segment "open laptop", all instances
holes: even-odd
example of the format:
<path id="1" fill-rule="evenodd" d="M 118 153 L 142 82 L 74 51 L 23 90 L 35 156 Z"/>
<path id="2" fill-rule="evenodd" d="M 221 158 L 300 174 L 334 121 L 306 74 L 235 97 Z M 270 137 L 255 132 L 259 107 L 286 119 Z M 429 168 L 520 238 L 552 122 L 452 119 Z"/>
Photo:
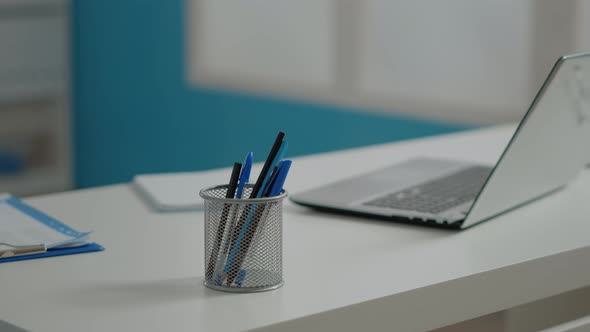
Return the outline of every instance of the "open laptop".
<path id="1" fill-rule="evenodd" d="M 585 138 L 590 127 L 590 53 L 564 56 L 557 61 L 505 149 L 495 165 L 481 165 L 465 162 L 424 158 L 411 160 L 374 172 L 297 194 L 290 197 L 294 202 L 316 208 L 386 218 L 393 220 L 451 228 L 467 228 L 562 188 L 576 176 L 586 163 Z"/>

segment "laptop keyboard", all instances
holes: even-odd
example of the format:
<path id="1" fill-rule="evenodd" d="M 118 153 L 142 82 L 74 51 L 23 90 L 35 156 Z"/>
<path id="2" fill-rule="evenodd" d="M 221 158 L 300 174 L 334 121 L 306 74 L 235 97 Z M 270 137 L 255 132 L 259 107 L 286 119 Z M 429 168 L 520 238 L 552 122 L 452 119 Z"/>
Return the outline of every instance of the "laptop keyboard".
<path id="1" fill-rule="evenodd" d="M 365 205 L 403 210 L 408 210 L 426 213 L 437 214 L 444 211 L 467 202 L 474 199 L 484 184 L 492 168 L 481 166 L 473 166 L 448 176 L 427 182 L 393 193 L 378 198 L 365 203 Z"/>

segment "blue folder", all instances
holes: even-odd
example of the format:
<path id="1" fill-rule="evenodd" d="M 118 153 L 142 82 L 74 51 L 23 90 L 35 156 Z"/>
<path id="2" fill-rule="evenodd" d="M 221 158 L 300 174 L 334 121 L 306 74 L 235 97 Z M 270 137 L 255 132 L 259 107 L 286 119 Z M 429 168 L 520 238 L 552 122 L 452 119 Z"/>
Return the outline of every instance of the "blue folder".
<path id="1" fill-rule="evenodd" d="M 4 199 L 0 199 L 0 202 L 3 202 L 45 225 L 59 232 L 69 235 L 79 234 L 80 233 L 67 225 L 26 204 L 12 196 L 9 196 Z M 81 246 L 49 249 L 44 253 L 33 254 L 29 255 L 9 257 L 0 259 L 0 263 L 1 263 L 40 258 L 66 255 L 91 252 L 100 251 L 104 250 L 104 247 L 96 243 L 89 243 Z"/>

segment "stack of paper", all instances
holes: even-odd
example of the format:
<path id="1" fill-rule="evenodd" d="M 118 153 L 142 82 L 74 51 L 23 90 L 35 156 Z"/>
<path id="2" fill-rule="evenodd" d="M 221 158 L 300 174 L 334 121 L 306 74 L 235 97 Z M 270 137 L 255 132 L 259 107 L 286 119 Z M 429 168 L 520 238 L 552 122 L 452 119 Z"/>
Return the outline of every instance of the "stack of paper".
<path id="1" fill-rule="evenodd" d="M 191 172 L 160 174 L 148 174 L 135 176 L 133 182 L 136 189 L 149 203 L 155 209 L 161 211 L 172 211 L 195 210 L 202 209 L 204 203 L 199 194 L 200 190 L 211 186 L 224 184 L 228 182 L 230 170 L 223 169 L 216 172 Z"/>
<path id="2" fill-rule="evenodd" d="M 83 252 L 102 250 L 103 248 L 89 241 L 89 232 L 79 232 L 57 220 L 27 205 L 14 197 L 7 194 L 0 194 L 0 263 L 9 259 L 13 260 L 19 256 L 19 248 L 37 246 L 41 246 L 47 252 L 36 252 L 31 258 L 60 255 Z"/>

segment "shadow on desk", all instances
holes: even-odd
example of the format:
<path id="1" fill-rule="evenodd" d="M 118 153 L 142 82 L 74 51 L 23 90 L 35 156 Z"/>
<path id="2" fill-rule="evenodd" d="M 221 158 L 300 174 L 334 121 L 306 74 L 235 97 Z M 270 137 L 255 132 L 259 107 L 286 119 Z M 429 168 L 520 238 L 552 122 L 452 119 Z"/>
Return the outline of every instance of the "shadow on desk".
<path id="1" fill-rule="evenodd" d="M 78 305 L 84 305 L 100 307 L 112 306 L 129 307 L 156 305 L 169 302 L 175 303 L 200 299 L 207 299 L 227 296 L 231 296 L 231 294 L 214 291 L 203 286 L 203 276 L 192 277 L 173 279 L 146 281 L 101 281 L 78 290 L 74 294 L 71 299 Z"/>
<path id="2" fill-rule="evenodd" d="M 320 255 L 326 259 L 330 257 L 355 257 L 356 260 L 369 261 L 382 254 L 386 256 L 393 252 L 399 254 L 398 258 L 403 259 L 403 251 L 412 256 L 438 246 L 442 246 L 458 236 L 463 236 L 464 232 L 451 231 L 447 229 L 433 228 L 394 222 L 390 220 L 384 220 L 346 215 L 319 212 L 313 209 L 289 204 L 284 207 L 284 233 L 289 235 L 289 239 L 285 243 L 285 260 L 294 259 L 291 255 L 298 257 L 315 256 Z M 326 234 L 330 235 L 329 241 L 331 245 L 327 245 Z M 297 245 L 305 242 L 304 246 Z"/>

